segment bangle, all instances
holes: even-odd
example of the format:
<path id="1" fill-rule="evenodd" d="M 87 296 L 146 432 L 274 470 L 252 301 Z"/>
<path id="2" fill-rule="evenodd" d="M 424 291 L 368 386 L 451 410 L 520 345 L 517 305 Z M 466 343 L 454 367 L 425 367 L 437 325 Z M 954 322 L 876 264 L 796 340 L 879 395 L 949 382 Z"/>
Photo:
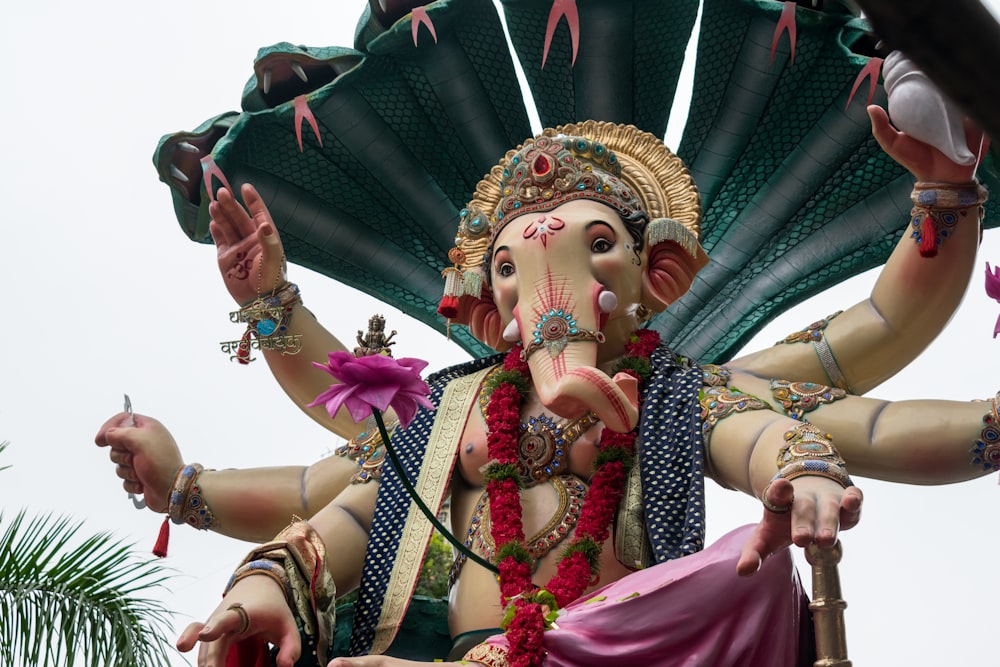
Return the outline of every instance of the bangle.
<path id="1" fill-rule="evenodd" d="M 778 471 L 763 490 L 760 497 L 766 508 L 773 512 L 780 513 L 789 511 L 791 507 L 781 507 L 773 505 L 767 498 L 768 491 L 772 483 L 779 479 L 786 479 L 790 481 L 803 476 L 818 476 L 833 480 L 845 488 L 854 485 L 846 470 L 844 461 L 832 444 L 830 434 L 824 434 L 811 423 L 798 423 L 784 435 L 787 444 L 778 452 L 776 463 Z"/>
<path id="2" fill-rule="evenodd" d="M 921 255 L 925 257 L 933 257 L 937 254 L 938 248 L 953 231 L 962 217 L 967 217 L 969 208 L 981 206 L 988 198 L 988 190 L 976 181 L 963 184 L 917 182 L 911 194 L 913 205 L 911 212 L 911 225 L 914 230 L 911 235 L 918 245 Z M 981 207 L 976 222 L 981 222 L 984 213 Z"/>
<path id="3" fill-rule="evenodd" d="M 169 495 L 168 510 L 169 517 L 175 524 L 186 523 L 200 530 L 205 530 L 218 527 L 214 514 L 206 504 L 201 493 L 201 488 L 197 480 L 204 467 L 196 463 L 180 467 L 176 475 Z"/>
<path id="4" fill-rule="evenodd" d="M 302 647 L 303 653 L 313 653 L 321 664 L 326 664 L 335 632 L 335 609 L 336 587 L 332 576 L 326 566 L 326 550 L 322 539 L 306 521 L 296 520 L 277 535 L 273 541 L 259 546 L 251 551 L 234 575 L 235 580 L 253 574 L 267 574 L 278 580 L 287 579 L 291 594 L 285 598 L 305 640 Z"/>
<path id="5" fill-rule="evenodd" d="M 267 575 L 279 584 L 284 592 L 287 602 L 292 600 L 292 589 L 289 577 L 284 567 L 275 561 L 264 559 L 256 559 L 248 562 L 238 568 L 231 577 L 226 587 L 224 594 L 229 592 L 233 585 L 246 577 L 254 575 Z"/>
<path id="6" fill-rule="evenodd" d="M 294 306 L 302 303 L 299 287 L 293 283 L 287 283 L 270 295 L 260 297 L 243 306 L 237 311 L 230 312 L 230 320 L 235 323 L 248 323 L 248 330 L 261 337 L 268 337 L 285 331 Z"/>
<path id="7" fill-rule="evenodd" d="M 979 466 L 984 470 L 1000 470 L 1000 412 L 998 412 L 998 403 L 1000 403 L 1000 392 L 994 398 L 990 399 L 990 408 L 983 418 L 983 427 L 977 440 L 972 450 L 972 463 Z"/>
<path id="8" fill-rule="evenodd" d="M 267 296 L 260 296 L 236 311 L 230 312 L 230 320 L 235 323 L 247 323 L 247 328 L 240 340 L 220 342 L 223 353 L 230 354 L 230 360 L 246 365 L 255 360 L 251 355 L 251 349 L 264 349 L 279 350 L 282 355 L 294 355 L 301 351 L 301 334 L 291 335 L 286 333 L 295 305 L 302 304 L 299 287 L 293 283 L 288 282 Z"/>

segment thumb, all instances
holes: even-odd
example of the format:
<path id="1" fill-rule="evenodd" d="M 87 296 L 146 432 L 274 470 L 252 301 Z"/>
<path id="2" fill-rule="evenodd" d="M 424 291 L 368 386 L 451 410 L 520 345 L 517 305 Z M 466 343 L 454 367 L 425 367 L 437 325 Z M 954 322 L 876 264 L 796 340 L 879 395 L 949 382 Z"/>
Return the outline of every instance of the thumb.
<path id="1" fill-rule="evenodd" d="M 292 623 L 285 625 L 281 634 L 280 638 L 276 643 L 278 647 L 278 653 L 275 660 L 276 667 L 294 667 L 301 655 L 301 638 L 297 627 Z"/>
<path id="2" fill-rule="evenodd" d="M 891 126 L 886 110 L 877 105 L 869 105 L 867 110 L 872 126 L 872 134 L 881 147 L 888 153 L 897 136 L 897 131 Z"/>

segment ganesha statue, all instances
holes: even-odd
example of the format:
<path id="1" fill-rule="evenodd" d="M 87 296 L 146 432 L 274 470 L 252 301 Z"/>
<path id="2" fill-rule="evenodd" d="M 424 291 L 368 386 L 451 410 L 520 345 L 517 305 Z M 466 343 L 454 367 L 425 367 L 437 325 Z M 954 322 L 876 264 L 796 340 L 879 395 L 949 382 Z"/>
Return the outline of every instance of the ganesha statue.
<path id="1" fill-rule="evenodd" d="M 948 119 L 949 150 L 931 144 L 942 134 L 899 131 L 879 105 L 855 110 L 850 96 L 820 95 L 834 111 L 797 108 L 794 147 L 778 158 L 753 130 L 784 118 L 762 102 L 788 82 L 755 61 L 790 70 L 796 47 L 780 47 L 796 3 L 705 2 L 703 25 L 744 25 L 750 46 L 711 50 L 753 74 L 752 86 L 695 99 L 691 109 L 720 114 L 693 142 L 703 151 L 682 160 L 664 145 L 661 121 L 623 122 L 633 75 L 611 76 L 623 44 L 635 44 L 635 70 L 666 99 L 658 69 L 684 49 L 666 38 L 581 40 L 581 24 L 631 35 L 615 3 L 552 2 L 548 25 L 530 24 L 539 3 L 505 3 L 525 35 L 544 36 L 544 49 L 513 31 L 539 96 L 561 110 L 581 44 L 582 69 L 601 74 L 598 87 L 580 86 L 570 107 L 587 119 L 507 136 L 521 117 L 506 106 L 514 68 L 492 52 L 502 40 L 490 2 L 370 3 L 355 46 L 329 57 L 299 46 L 261 54 L 259 86 L 248 86 L 243 117 L 218 116 L 207 130 L 164 141 L 157 166 L 183 190 L 182 223 L 196 232 L 205 216 L 224 284 L 240 309 L 230 319 L 250 324 L 241 344 L 260 351 L 276 380 L 302 411 L 348 442 L 312 466 L 211 470 L 186 462 L 166 426 L 146 415 L 113 415 L 97 432 L 127 490 L 172 521 L 258 543 L 235 571 L 216 610 L 181 633 L 178 648 L 198 652 L 198 664 L 358 667 L 457 664 L 528 667 L 804 665 L 816 659 L 807 600 L 789 548 L 834 549 L 840 532 L 859 523 L 863 498 L 858 478 L 935 485 L 973 479 L 1000 468 L 1000 401 L 882 401 L 864 395 L 913 361 L 946 325 L 969 286 L 988 193 L 976 178 L 983 133 Z M 428 301 L 419 283 L 443 279 L 443 296 L 429 298 L 450 332 L 492 353 L 419 379 L 424 362 L 403 356 L 380 316 L 349 350 L 308 311 L 286 265 L 322 218 L 335 232 L 314 235 L 374 257 L 381 242 L 413 245 L 416 260 L 382 268 L 400 301 Z M 766 239 L 815 211 L 806 187 L 841 193 L 869 186 L 868 173 L 910 173 L 876 188 L 877 207 L 843 196 L 824 224 L 795 231 L 829 246 L 835 224 L 856 231 L 845 209 L 863 209 L 867 227 L 839 251 L 870 262 L 884 225 L 898 238 L 869 297 L 795 332 L 771 348 L 730 359 L 680 349 L 729 329 L 728 352 L 756 326 L 743 322 L 803 295 L 815 246 L 795 246 L 779 264 L 770 245 L 747 280 L 731 264 L 753 265 Z M 446 645 L 403 650 L 398 639 L 435 528 L 452 542 Z M 705 545 L 705 478 L 757 499 L 762 519 Z M 718 214 L 719 193 L 754 170 L 737 170 L 739 142 L 764 155 L 760 163 L 782 183 L 760 182 L 740 209 Z M 825 72 L 826 35 L 859 23 L 833 9 L 804 28 L 800 56 Z M 698 3 L 635 3 L 673 26 L 694 21 Z M 264 153 L 292 173 L 327 170 L 293 192 L 264 168 Z M 381 282 L 375 268 L 361 262 L 341 270 L 348 281 Z M 337 618 L 338 599 L 355 592 L 351 624 Z M 275 329 L 256 327 L 261 303 L 278 312 Z M 850 172 L 829 166 L 855 155 L 873 168 Z M 295 146 L 274 126 L 272 115 L 295 123 Z M 816 128 L 823 121 L 852 136 L 841 143 Z M 634 19 L 634 31 L 655 33 L 659 22 Z M 709 206 L 730 227 L 707 229 Z M 678 350 L 660 331 L 684 331 Z M 827 172 L 806 185 L 806 167 Z M 421 224 L 392 226 L 408 215 Z"/>
<path id="2" fill-rule="evenodd" d="M 797 665 L 812 649 L 801 638 L 807 604 L 789 559 L 788 544 L 829 546 L 859 519 L 862 497 L 851 475 L 918 483 L 940 483 L 972 478 L 994 468 L 998 452 L 997 403 L 886 402 L 859 396 L 909 362 L 940 329 L 962 296 L 977 244 L 983 191 L 973 172 L 890 127 L 882 110 L 871 109 L 876 137 L 918 177 L 917 189 L 959 202 L 963 218 L 932 261 L 921 256 L 909 233 L 900 240 L 870 298 L 767 349 L 721 365 L 701 365 L 672 351 L 644 322 L 684 295 L 709 259 L 699 242 L 700 196 L 685 166 L 655 136 L 625 125 L 588 121 L 547 130 L 508 153 L 483 180 L 461 215 L 440 311 L 500 353 L 429 377 L 433 409 L 410 415 L 388 435 L 397 460 L 387 464 L 385 436 L 356 424 L 341 410 L 325 422 L 351 443 L 307 469 L 265 473 L 184 466 L 168 432 L 153 419 L 139 415 L 133 428 L 113 416 L 96 437 L 110 449 L 128 491 L 145 492 L 150 508 L 183 520 L 198 512 L 201 527 L 261 541 L 233 577 L 225 597 L 207 622 L 191 624 L 178 641 L 182 651 L 200 645 L 199 664 L 223 664 L 227 656 L 274 643 L 277 665 L 290 665 L 300 658 L 334 666 L 411 664 L 390 656 L 432 528 L 410 493 L 435 514 L 450 500 L 450 529 L 460 548 L 452 571 L 449 622 L 454 643 L 450 655 L 426 656 L 481 665 L 594 665 L 636 660 L 649 665 L 689 664 L 680 656 L 703 655 L 705 665 Z M 227 189 L 210 208 L 223 278 L 237 303 L 253 302 L 253 286 L 228 269 L 252 256 L 268 284 L 285 280 L 281 241 L 260 194 L 243 185 L 244 208 Z M 311 362 L 343 348 L 296 299 L 286 327 L 303 340 L 305 354 L 289 356 L 263 346 L 273 373 L 304 410 L 329 381 Z M 704 548 L 703 477 L 761 498 L 763 519 Z M 356 657 L 333 658 L 333 608 L 337 596 L 359 588 L 350 653 Z M 265 510 L 263 526 L 238 509 L 250 497 Z M 933 274 L 914 268 L 927 260 L 940 269 Z M 292 515 L 307 518 L 284 527 Z"/>

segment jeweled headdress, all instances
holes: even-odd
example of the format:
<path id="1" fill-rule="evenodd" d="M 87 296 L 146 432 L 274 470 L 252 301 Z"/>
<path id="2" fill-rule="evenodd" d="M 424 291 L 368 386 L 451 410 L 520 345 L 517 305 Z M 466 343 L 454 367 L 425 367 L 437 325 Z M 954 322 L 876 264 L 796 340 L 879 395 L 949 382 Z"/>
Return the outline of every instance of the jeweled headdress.
<path id="1" fill-rule="evenodd" d="M 666 241 L 677 243 L 693 257 L 708 261 L 699 242 L 701 210 L 699 193 L 686 167 L 657 137 L 634 126 L 595 121 L 586 121 L 545 130 L 505 156 L 478 184 L 473 198 L 461 212 L 455 247 L 448 254 L 454 266 L 444 270 L 445 292 L 438 312 L 451 319 L 458 311 L 458 299 L 464 296 L 479 298 L 484 277 L 482 262 L 497 235 L 511 220 L 525 213 L 547 211 L 572 200 L 585 198 L 603 202 L 627 217 L 640 209 L 650 217 L 646 241 L 650 246 Z"/>

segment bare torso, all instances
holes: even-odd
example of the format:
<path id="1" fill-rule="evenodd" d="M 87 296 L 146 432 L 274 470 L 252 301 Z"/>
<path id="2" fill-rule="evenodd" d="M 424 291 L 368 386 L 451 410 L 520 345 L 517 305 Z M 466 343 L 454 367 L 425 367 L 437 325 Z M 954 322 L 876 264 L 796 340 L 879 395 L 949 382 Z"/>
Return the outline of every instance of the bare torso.
<path id="1" fill-rule="evenodd" d="M 561 518 L 560 490 L 578 484 L 587 485 L 591 476 L 602 424 L 597 423 L 584 431 L 566 451 L 568 468 L 559 479 L 544 479 L 548 475 L 541 474 L 542 479 L 522 491 L 521 498 L 524 532 L 529 539 Z M 451 488 L 451 520 L 453 533 L 464 540 L 485 487 L 481 470 L 488 463 L 486 425 L 478 402 L 475 402 L 466 420 Z M 469 560 L 463 566 L 450 595 L 449 621 L 452 635 L 499 626 L 503 617 L 499 588 L 495 575 Z M 594 581 L 588 591 L 627 575 L 629 570 L 615 559 L 613 540 L 607 540 L 602 556 L 600 581 Z M 574 531 L 570 529 L 560 543 L 553 546 L 539 561 L 533 578 L 535 585 L 544 586 L 555 573 L 560 547 L 572 537 Z M 533 394 L 525 402 L 521 416 L 524 423 L 531 417 L 547 416 L 560 423 L 561 418 L 546 410 Z"/>

